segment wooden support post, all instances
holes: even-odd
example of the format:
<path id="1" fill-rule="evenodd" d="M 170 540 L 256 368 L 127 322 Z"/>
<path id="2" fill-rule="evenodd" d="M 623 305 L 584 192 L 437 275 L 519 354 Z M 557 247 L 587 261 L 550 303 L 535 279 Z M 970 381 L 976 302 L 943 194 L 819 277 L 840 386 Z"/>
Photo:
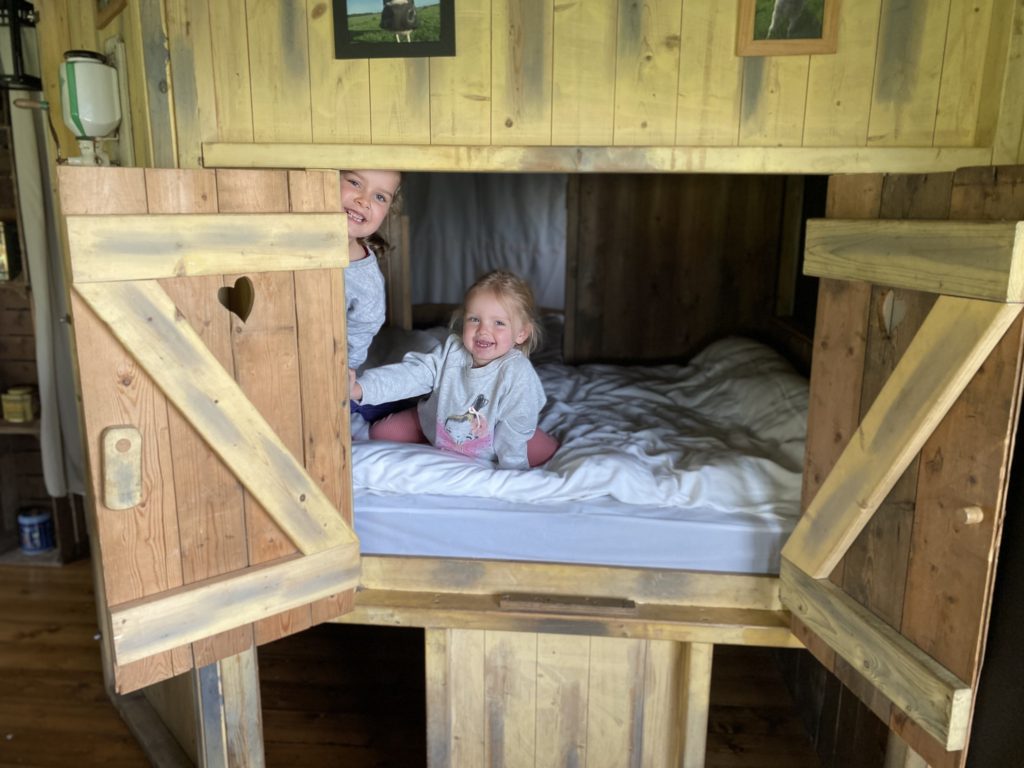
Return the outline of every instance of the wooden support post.
<path id="1" fill-rule="evenodd" d="M 199 768 L 227 766 L 231 768 L 262 768 L 265 764 L 258 668 L 255 648 L 243 652 L 194 671 L 197 705 L 197 747 Z"/>
<path id="2" fill-rule="evenodd" d="M 681 725 L 682 745 L 679 768 L 702 768 L 705 763 L 707 740 L 713 648 L 713 644 L 703 643 L 684 643 L 682 647 L 680 678 Z"/>

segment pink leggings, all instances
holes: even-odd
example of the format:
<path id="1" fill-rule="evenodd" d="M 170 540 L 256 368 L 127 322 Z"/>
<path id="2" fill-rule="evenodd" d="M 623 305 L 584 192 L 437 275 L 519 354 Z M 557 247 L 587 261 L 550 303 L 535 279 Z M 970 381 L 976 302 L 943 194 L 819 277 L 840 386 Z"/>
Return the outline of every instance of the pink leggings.
<path id="1" fill-rule="evenodd" d="M 369 433 L 370 439 L 410 443 L 429 443 L 419 424 L 417 409 L 415 407 L 393 413 L 370 425 Z M 538 428 L 527 443 L 527 456 L 530 467 L 535 467 L 548 461 L 559 448 L 559 442 Z"/>

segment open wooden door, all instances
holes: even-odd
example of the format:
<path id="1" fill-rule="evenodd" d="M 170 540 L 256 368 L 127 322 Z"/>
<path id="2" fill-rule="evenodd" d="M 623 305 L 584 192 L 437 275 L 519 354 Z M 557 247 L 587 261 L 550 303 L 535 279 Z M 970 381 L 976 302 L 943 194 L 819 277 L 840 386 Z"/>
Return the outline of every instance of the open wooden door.
<path id="1" fill-rule="evenodd" d="M 783 552 L 782 599 L 794 616 L 794 630 L 813 653 L 932 768 L 963 766 L 985 641 L 1021 387 L 1024 236 L 1024 167 L 965 169 L 954 174 L 834 177 L 829 183 L 828 219 L 808 224 L 805 271 L 822 277 L 815 335 L 804 493 L 805 514 Z M 842 740 L 842 724 L 831 722 L 832 741 Z"/>
<path id="2" fill-rule="evenodd" d="M 358 542 L 352 530 L 343 267 L 347 261 L 346 232 L 336 172 L 210 171 L 62 167 L 59 180 L 72 277 L 72 305 L 94 509 L 92 555 L 99 559 L 105 620 L 117 692 L 127 692 L 222 659 L 349 611 L 359 572 Z"/>

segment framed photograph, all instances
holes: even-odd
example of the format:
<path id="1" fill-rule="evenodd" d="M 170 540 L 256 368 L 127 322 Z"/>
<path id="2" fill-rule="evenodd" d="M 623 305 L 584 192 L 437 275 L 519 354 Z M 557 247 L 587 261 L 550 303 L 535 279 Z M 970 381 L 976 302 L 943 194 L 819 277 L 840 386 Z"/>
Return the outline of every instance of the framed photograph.
<path id="1" fill-rule="evenodd" d="M 764 56 L 835 53 L 837 48 L 837 31 L 840 0 L 739 0 L 736 52 L 737 56 Z"/>
<path id="2" fill-rule="evenodd" d="M 95 0 L 96 29 L 101 29 L 109 24 L 111 20 L 121 12 L 127 6 L 127 0 Z"/>
<path id="3" fill-rule="evenodd" d="M 455 33 L 454 0 L 333 0 L 335 51 L 335 59 L 431 57 L 455 55 Z"/>

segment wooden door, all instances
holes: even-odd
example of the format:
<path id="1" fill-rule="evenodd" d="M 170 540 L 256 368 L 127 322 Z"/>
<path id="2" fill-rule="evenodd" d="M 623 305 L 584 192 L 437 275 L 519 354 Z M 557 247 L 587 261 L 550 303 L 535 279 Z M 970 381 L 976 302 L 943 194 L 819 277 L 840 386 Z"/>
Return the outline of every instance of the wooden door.
<path id="1" fill-rule="evenodd" d="M 983 168 L 921 176 L 838 176 L 830 181 L 828 209 L 829 220 L 808 224 L 806 270 L 822 277 L 815 334 L 804 492 L 805 514 L 783 552 L 782 598 L 794 615 L 793 628 L 817 658 L 933 768 L 963 766 L 986 635 L 1012 446 L 1018 417 L 1022 353 L 1021 282 L 1024 254 L 1024 168 Z M 840 754 L 840 742 L 855 726 L 834 708 L 835 719 L 819 728 L 834 741 L 822 751 Z M 865 747 L 851 744 L 866 765 Z"/>
<path id="2" fill-rule="evenodd" d="M 100 565 L 102 627 L 112 654 L 116 690 L 128 692 L 334 618 L 350 609 L 359 570 L 358 542 L 352 530 L 343 267 L 348 259 L 337 172 L 130 169 L 62 167 L 58 178 L 72 275 L 72 303 L 93 507 L 92 544 Z"/>

